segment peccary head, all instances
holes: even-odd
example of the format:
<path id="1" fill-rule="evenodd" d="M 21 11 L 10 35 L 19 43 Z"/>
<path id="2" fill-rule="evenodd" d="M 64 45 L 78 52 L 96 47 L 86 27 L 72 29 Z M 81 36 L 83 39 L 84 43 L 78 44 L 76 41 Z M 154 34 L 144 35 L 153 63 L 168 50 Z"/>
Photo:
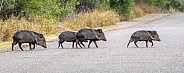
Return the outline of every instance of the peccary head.
<path id="1" fill-rule="evenodd" d="M 153 40 L 154 41 L 161 41 L 159 37 L 159 36 L 156 31 L 148 31 L 148 32 Z"/>
<path id="2" fill-rule="evenodd" d="M 39 34 L 34 37 L 37 39 L 37 44 L 45 48 L 47 48 L 46 43 L 45 36 L 44 38 L 43 34 Z"/>
<path id="3" fill-rule="evenodd" d="M 98 40 L 101 40 L 106 41 L 106 38 L 102 30 L 103 29 L 96 29 L 98 30 L 94 30 L 97 36 Z"/>

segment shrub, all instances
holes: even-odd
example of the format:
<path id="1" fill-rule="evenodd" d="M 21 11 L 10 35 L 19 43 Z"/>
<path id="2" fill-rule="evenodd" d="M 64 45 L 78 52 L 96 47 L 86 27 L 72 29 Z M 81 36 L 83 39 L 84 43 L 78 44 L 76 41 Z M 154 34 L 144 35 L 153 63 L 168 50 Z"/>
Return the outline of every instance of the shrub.
<path id="1" fill-rule="evenodd" d="M 132 14 L 132 18 L 137 18 L 141 17 L 145 15 L 144 11 L 139 7 L 138 6 L 134 6 L 133 10 L 131 14 Z"/>
<path id="2" fill-rule="evenodd" d="M 9 19 L 4 22 L 1 22 L 0 27 L 1 27 L 0 32 L 1 32 L 0 36 L 2 41 L 6 41 L 11 39 L 13 38 L 11 38 L 14 33 L 19 30 L 29 30 L 38 32 L 44 34 L 44 35 L 53 34 L 57 31 L 56 30 L 55 28 L 56 28 L 54 23 L 42 17 L 38 16 L 36 16 L 32 22 L 28 22 L 28 21 L 24 19 L 19 19 L 21 20 L 17 19 L 19 18 L 13 17 Z"/>
<path id="3" fill-rule="evenodd" d="M 149 13 L 147 14 L 153 13 L 157 13 L 161 11 L 159 8 L 153 5 L 151 5 L 144 3 L 146 4 L 141 4 L 136 6 L 136 7 L 140 7 L 144 12 L 145 13 Z"/>
<path id="4" fill-rule="evenodd" d="M 118 14 L 116 12 L 112 11 L 97 11 L 95 10 L 94 12 L 80 13 L 73 16 L 71 17 L 74 17 L 69 19 L 68 17 L 62 24 L 62 28 L 65 30 L 72 30 L 76 31 L 81 28 L 90 27 L 90 28 L 99 27 L 113 25 L 120 20 L 120 18 Z"/>
<path id="5" fill-rule="evenodd" d="M 134 4 L 134 0 L 110 0 L 110 7 L 114 9 L 118 12 L 120 16 L 124 18 L 125 20 L 129 20 L 132 19 L 131 12 L 133 8 Z"/>

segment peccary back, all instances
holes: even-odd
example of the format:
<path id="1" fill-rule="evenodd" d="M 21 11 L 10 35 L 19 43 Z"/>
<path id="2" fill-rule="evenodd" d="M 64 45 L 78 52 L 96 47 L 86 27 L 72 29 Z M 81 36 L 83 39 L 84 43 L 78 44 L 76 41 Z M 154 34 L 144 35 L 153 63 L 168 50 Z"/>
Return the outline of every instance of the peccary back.
<path id="1" fill-rule="evenodd" d="M 58 49 L 60 46 L 60 44 L 63 49 L 62 43 L 66 41 L 67 42 L 73 42 L 72 48 L 73 47 L 74 49 L 74 44 L 76 40 L 76 35 L 75 37 L 76 32 L 68 31 L 64 31 L 66 32 L 63 32 L 59 35 L 58 39 L 59 37 L 59 44 Z"/>
<path id="2" fill-rule="evenodd" d="M 18 43 L 21 50 L 24 51 L 21 46 L 23 42 L 24 43 L 29 43 L 30 48 L 32 51 L 31 44 L 33 44 L 34 45 L 33 49 L 35 49 L 35 43 L 36 44 L 41 46 L 45 48 L 48 47 L 46 45 L 46 41 L 44 36 L 41 34 L 33 31 L 25 30 L 21 30 L 17 32 L 13 35 L 12 52 L 13 50 L 14 45 L 16 45 Z"/>
<path id="3" fill-rule="evenodd" d="M 128 47 L 130 43 L 134 41 L 134 43 L 136 46 L 137 47 L 138 47 L 136 43 L 139 41 L 146 41 L 146 47 L 148 47 L 147 43 L 148 41 L 152 43 L 152 47 L 153 46 L 153 42 L 151 41 L 161 41 L 159 37 L 159 36 L 156 31 L 151 31 L 147 30 L 149 31 L 145 30 L 141 30 L 134 32 L 131 37 L 128 43 L 127 47 Z"/>
<path id="4" fill-rule="evenodd" d="M 76 36 L 79 41 L 80 42 L 87 40 L 90 40 L 88 45 L 88 49 L 92 41 L 95 43 L 96 47 L 98 47 L 96 43 L 96 41 L 101 40 L 106 41 L 106 38 L 102 30 L 103 29 L 98 29 L 94 30 L 96 29 L 84 28 L 85 29 L 80 29 L 76 34 Z M 85 48 L 84 44 L 81 43 L 82 44 Z M 79 43 L 78 42 L 78 44 L 79 44 Z"/>

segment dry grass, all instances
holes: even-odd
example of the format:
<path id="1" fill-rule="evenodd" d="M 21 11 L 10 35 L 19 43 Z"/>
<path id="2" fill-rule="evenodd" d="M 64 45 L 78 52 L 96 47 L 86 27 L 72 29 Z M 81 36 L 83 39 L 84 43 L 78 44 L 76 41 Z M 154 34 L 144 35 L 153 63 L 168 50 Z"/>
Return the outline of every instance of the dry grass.
<path id="1" fill-rule="evenodd" d="M 38 32 L 44 34 L 44 35 L 53 34 L 57 31 L 56 30 L 55 28 L 56 28 L 54 23 L 42 17 L 36 16 L 32 22 L 30 22 L 24 19 L 20 19 L 20 21 L 18 18 L 14 17 L 12 17 L 4 22 L 0 22 L 0 29 L 1 27 L 0 31 L 0 35 L 1 41 L 5 41 L 13 39 L 11 38 L 14 33 L 19 30 L 29 30 Z"/>
<path id="2" fill-rule="evenodd" d="M 155 13 L 159 13 L 160 11 L 161 10 L 157 7 L 152 5 L 146 4 L 140 4 L 135 6 L 138 7 L 142 9 L 144 13 L 149 13 L 147 14 Z"/>
<path id="3" fill-rule="evenodd" d="M 134 6 L 132 13 L 131 11 L 132 15 L 133 18 L 138 18 L 144 16 L 146 14 L 144 12 L 140 7 Z"/>
<path id="4" fill-rule="evenodd" d="M 80 13 L 69 17 L 73 17 L 69 19 L 67 19 L 63 22 L 61 26 L 62 26 L 63 30 L 67 30 L 76 31 L 79 29 L 87 27 L 92 28 L 105 26 L 114 25 L 118 22 L 120 21 L 120 17 L 119 16 L 116 12 L 112 11 L 95 11 L 91 12 L 85 13 Z"/>

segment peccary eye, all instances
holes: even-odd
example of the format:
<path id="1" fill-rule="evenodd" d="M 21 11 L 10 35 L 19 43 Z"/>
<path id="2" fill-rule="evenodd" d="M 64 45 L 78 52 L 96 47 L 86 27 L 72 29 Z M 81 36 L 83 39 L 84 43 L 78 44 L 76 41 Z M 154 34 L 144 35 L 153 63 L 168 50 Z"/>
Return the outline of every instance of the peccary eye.
<path id="1" fill-rule="evenodd" d="M 44 37 L 41 33 L 40 36 L 40 38 L 43 38 Z"/>
<path id="2" fill-rule="evenodd" d="M 98 29 L 99 33 L 102 33 L 102 29 Z"/>

